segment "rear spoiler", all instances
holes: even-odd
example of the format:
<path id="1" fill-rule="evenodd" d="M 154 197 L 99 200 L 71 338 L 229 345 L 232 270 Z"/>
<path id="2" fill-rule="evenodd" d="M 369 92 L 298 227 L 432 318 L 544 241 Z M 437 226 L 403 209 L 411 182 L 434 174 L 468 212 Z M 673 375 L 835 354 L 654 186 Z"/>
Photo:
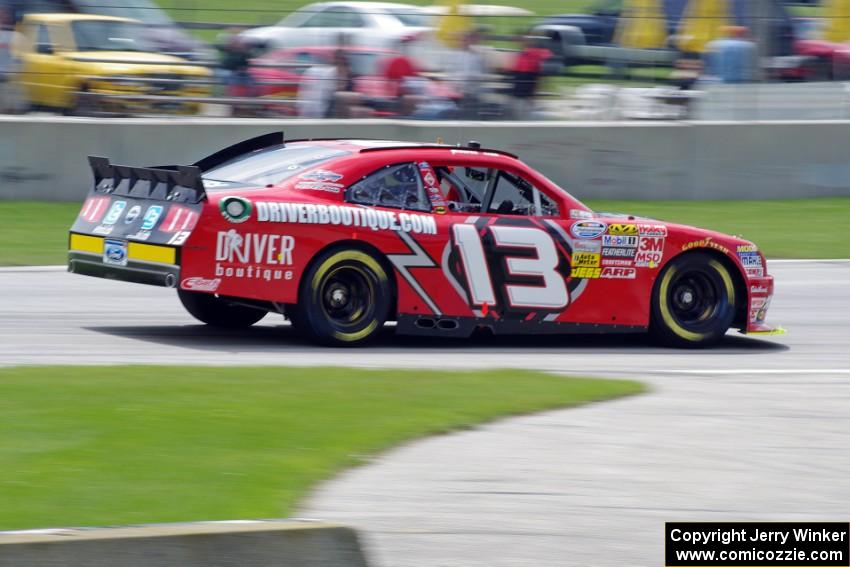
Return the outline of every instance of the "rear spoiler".
<path id="1" fill-rule="evenodd" d="M 203 185 L 201 169 L 196 166 L 172 166 L 167 168 L 135 167 L 113 164 L 106 157 L 89 156 L 88 160 L 94 176 L 96 193 L 102 193 L 140 198 L 175 202 L 198 203 L 206 198 L 206 193 Z"/>
<path id="2" fill-rule="evenodd" d="M 206 199 L 206 194 L 202 178 L 202 173 L 241 155 L 272 146 L 284 144 L 284 132 L 274 132 L 255 137 L 230 146 L 206 157 L 190 166 L 135 167 L 111 164 L 108 158 L 93 156 L 88 157 L 95 181 L 95 192 L 166 201 L 196 203 Z"/>

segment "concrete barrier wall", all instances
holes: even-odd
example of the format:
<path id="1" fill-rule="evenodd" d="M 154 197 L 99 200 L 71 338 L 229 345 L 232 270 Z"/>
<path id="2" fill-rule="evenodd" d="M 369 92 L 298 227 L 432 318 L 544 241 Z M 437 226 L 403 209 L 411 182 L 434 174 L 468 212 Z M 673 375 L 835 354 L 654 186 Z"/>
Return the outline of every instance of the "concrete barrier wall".
<path id="1" fill-rule="evenodd" d="M 367 563 L 359 544 L 356 533 L 350 528 L 306 522 L 268 521 L 169 524 L 122 528 L 44 530 L 21 532 L 0 532 L 0 567 L 276 567 L 367 567 Z"/>
<path id="2" fill-rule="evenodd" d="M 357 120 L 344 121 L 193 119 L 122 119 L 96 120 L 53 117 L 1 117 L 0 122 L 0 199 L 81 200 L 92 181 L 86 158 L 87 154 L 108 156 L 116 163 L 139 165 L 188 164 L 220 148 L 254 135 L 284 129 L 287 138 L 353 137 L 435 142 L 439 137 L 447 143 L 463 143 L 474 138 L 486 146 L 513 152 L 579 198 L 668 199 L 763 199 L 850 195 L 850 165 L 846 148 L 850 147 L 850 121 L 818 122 L 571 123 L 477 123 Z"/>

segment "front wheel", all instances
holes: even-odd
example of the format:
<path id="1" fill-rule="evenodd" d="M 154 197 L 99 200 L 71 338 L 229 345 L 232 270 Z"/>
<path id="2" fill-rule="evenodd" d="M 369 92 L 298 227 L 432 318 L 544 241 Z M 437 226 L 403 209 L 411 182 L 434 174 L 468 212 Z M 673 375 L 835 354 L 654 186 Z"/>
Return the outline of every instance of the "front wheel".
<path id="1" fill-rule="evenodd" d="M 228 328 L 243 328 L 251 326 L 263 318 L 268 313 L 262 310 L 235 304 L 214 295 L 206 293 L 178 289 L 178 296 L 182 304 L 191 315 L 200 321 L 212 326 Z"/>
<path id="2" fill-rule="evenodd" d="M 708 346 L 720 340 L 732 324 L 736 310 L 735 286 L 729 269 L 712 255 L 699 252 L 694 252 L 675 258 L 665 267 L 653 289 L 652 308 L 650 331 L 661 342 L 671 346 L 693 348 Z"/>
<path id="3" fill-rule="evenodd" d="M 389 316 L 393 299 L 392 286 L 387 272 L 379 261 L 366 251 L 350 250 L 329 250 L 317 259 L 303 277 L 294 319 L 298 329 L 302 329 L 318 342 L 332 346 L 351 346 L 364 343 L 375 336 L 381 329 Z"/>

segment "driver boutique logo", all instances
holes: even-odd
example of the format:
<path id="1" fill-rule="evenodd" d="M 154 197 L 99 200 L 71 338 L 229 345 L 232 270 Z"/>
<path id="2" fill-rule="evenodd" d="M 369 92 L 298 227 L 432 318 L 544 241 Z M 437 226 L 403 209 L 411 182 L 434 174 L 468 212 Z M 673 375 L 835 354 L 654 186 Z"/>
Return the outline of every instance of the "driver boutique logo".
<path id="1" fill-rule="evenodd" d="M 292 265 L 292 255 L 295 245 L 294 237 L 287 235 L 272 234 L 240 233 L 233 229 L 226 231 L 218 231 L 216 240 L 215 277 L 246 279 L 257 279 L 266 281 L 279 280 L 292 280 L 294 271 L 282 268 Z"/>

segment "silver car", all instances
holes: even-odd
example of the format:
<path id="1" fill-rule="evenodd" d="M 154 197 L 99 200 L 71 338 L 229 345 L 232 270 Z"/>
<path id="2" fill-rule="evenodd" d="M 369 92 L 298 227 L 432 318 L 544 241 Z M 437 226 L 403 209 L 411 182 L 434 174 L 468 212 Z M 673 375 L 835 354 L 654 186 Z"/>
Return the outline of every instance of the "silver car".
<path id="1" fill-rule="evenodd" d="M 251 43 L 269 49 L 340 44 L 398 49 L 407 42 L 411 50 L 407 52 L 415 56 L 431 41 L 434 22 L 434 15 L 419 7 L 397 3 L 344 1 L 314 3 L 300 8 L 273 26 L 256 28 L 242 33 L 242 37 Z"/>

